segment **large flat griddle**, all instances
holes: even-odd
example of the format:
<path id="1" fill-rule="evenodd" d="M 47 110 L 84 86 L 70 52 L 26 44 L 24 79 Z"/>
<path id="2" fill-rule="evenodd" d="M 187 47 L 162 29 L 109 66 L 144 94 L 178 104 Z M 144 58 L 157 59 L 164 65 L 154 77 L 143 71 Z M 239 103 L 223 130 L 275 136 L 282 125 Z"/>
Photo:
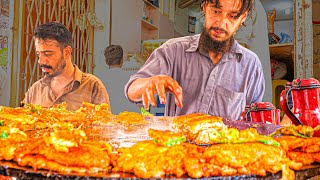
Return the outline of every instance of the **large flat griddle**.
<path id="1" fill-rule="evenodd" d="M 92 174 L 80 173 L 71 173 L 65 174 L 44 170 L 35 170 L 30 167 L 22 167 L 11 161 L 0 161 L 0 175 L 16 177 L 20 179 L 75 179 L 79 180 L 86 179 L 128 179 L 137 178 L 134 174 L 128 173 L 96 173 Z M 137 133 L 135 130 L 119 129 L 115 132 L 111 131 L 116 127 L 105 127 L 101 126 L 93 127 L 95 129 L 88 129 L 88 131 L 97 133 L 90 134 L 94 137 L 103 135 L 102 139 L 114 139 L 120 148 L 122 146 L 127 147 L 136 142 L 148 139 L 147 130 L 150 128 L 161 130 L 171 130 L 169 125 L 172 121 L 173 117 L 151 117 L 146 119 L 149 123 L 139 128 Z M 232 121 L 234 120 L 223 119 L 224 123 L 229 127 L 233 127 L 241 130 L 249 128 L 256 128 L 260 134 L 267 135 L 273 132 L 282 126 L 254 122 Z M 282 176 L 281 172 L 274 174 L 268 173 L 267 176 L 248 175 L 230 176 L 220 176 L 201 178 L 197 179 L 238 180 L 242 179 L 263 180 L 269 180 L 280 179 Z M 295 180 L 303 180 L 320 175 L 320 164 L 314 164 L 309 166 L 305 166 L 300 170 L 295 172 Z M 185 175 L 185 176 L 178 178 L 171 176 L 164 177 L 163 179 L 193 179 Z M 37 129 L 32 132 L 36 133 Z"/>
<path id="2" fill-rule="evenodd" d="M 9 161 L 0 161 L 0 175 L 16 177 L 20 179 L 32 180 L 39 179 L 45 179 L 49 180 L 54 179 L 54 180 L 61 179 L 74 179 L 81 180 L 86 179 L 84 180 L 113 179 L 129 179 L 138 178 L 134 174 L 128 173 L 97 173 L 93 174 L 79 173 L 72 173 L 64 174 L 53 172 L 46 170 L 39 170 L 35 171 L 30 167 L 24 167 L 18 166 L 15 162 Z M 268 173 L 267 176 L 261 177 L 263 176 L 250 175 L 228 176 L 218 176 L 202 178 L 196 178 L 202 180 L 206 179 L 217 180 L 243 180 L 241 179 L 250 180 L 271 180 L 280 179 L 282 176 L 281 172 L 274 174 Z M 300 170 L 295 172 L 295 180 L 305 180 L 309 178 L 318 177 L 320 178 L 320 164 L 315 164 L 313 165 L 305 166 Z M 173 176 L 167 176 L 161 179 L 193 179 L 187 176 L 182 176 L 184 177 L 177 178 Z"/>

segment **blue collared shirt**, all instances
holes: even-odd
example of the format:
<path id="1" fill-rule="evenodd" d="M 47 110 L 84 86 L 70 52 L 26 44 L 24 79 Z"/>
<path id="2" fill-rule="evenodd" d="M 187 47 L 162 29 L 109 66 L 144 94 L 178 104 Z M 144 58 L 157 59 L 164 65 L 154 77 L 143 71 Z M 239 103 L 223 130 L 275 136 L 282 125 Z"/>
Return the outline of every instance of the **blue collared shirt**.
<path id="1" fill-rule="evenodd" d="M 127 97 L 128 88 L 133 81 L 139 78 L 145 78 L 157 75 L 166 75 L 170 76 L 179 83 L 183 91 L 183 107 L 180 108 L 176 106 L 173 94 L 168 94 L 166 106 L 165 115 L 172 116 L 176 116 L 198 112 L 219 116 L 230 119 L 236 120 L 240 119 L 240 113 L 244 110 L 246 105 L 256 102 L 262 101 L 265 87 L 263 74 L 260 61 L 256 54 L 240 45 L 235 40 L 229 52 L 223 55 L 219 62 L 215 65 L 207 54 L 200 51 L 198 47 L 199 43 L 200 35 L 171 39 L 154 51 L 141 69 L 137 73 L 133 74 L 125 87 L 125 93 Z"/>

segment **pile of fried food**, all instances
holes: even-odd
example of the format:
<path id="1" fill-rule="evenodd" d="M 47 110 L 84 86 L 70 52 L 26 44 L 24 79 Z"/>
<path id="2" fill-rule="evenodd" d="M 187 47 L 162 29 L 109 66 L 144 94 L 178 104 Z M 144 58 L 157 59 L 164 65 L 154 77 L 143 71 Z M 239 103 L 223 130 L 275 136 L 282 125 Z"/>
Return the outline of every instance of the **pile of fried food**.
<path id="1" fill-rule="evenodd" d="M 0 160 L 14 160 L 19 166 L 30 166 L 34 169 L 46 169 L 63 173 L 87 173 L 108 172 L 111 170 L 110 159 L 110 155 L 112 151 L 112 146 L 106 143 L 86 141 L 86 134 L 81 130 L 65 130 L 59 129 L 44 135 L 40 138 L 30 138 L 23 132 L 16 128 L 1 127 L 0 130 L 2 133 L 0 140 Z"/>
<path id="2" fill-rule="evenodd" d="M 293 161 L 302 163 L 304 165 L 312 164 L 312 163 L 316 162 L 320 163 L 320 137 L 312 137 L 315 131 L 318 131 L 320 128 L 319 124 L 317 127 L 313 128 L 306 126 L 298 125 L 300 126 L 290 126 L 279 129 L 272 134 L 270 136 L 274 136 L 278 134 L 282 134 L 284 136 L 280 137 L 277 137 L 276 140 L 280 143 L 282 148 L 287 152 L 287 154 Z"/>
<path id="3" fill-rule="evenodd" d="M 84 103 L 82 108 L 76 111 L 67 111 L 64 104 L 51 108 L 46 108 L 29 104 L 22 108 L 13 108 L 0 106 L 0 161 L 14 161 L 20 166 L 29 166 L 35 170 L 44 169 L 60 173 L 89 173 L 90 177 L 97 173 L 105 173 L 106 177 L 110 172 L 134 173 L 135 176 L 142 178 L 150 178 L 167 177 L 167 175 L 174 175 L 174 177 L 181 177 L 185 175 L 195 178 L 218 176 L 253 175 L 265 176 L 269 173 L 275 173 L 281 171 L 283 178 L 294 179 L 294 170 L 299 170 L 304 164 L 308 164 L 320 161 L 320 140 L 312 135 L 315 129 L 308 127 L 295 127 L 294 133 L 287 128 L 278 129 L 272 136 L 261 135 L 253 128 L 239 131 L 235 128 L 228 128 L 219 117 L 196 113 L 174 118 L 171 123 L 171 130 L 165 130 L 148 129 L 149 139 L 138 142 L 130 147 L 115 148 L 106 140 L 89 138 L 92 131 L 89 127 L 95 126 L 116 128 L 117 123 L 127 127 L 130 131 L 135 128 L 147 127 L 148 123 L 141 114 L 130 112 L 123 112 L 118 115 L 112 115 L 107 104 L 95 105 Z M 302 138 L 295 133 L 302 134 Z"/>

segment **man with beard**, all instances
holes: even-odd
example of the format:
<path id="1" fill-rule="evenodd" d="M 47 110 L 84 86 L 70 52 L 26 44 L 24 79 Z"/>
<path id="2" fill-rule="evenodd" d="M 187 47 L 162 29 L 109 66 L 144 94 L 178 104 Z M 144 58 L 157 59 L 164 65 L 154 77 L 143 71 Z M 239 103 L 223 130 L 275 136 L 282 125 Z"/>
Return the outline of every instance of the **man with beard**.
<path id="1" fill-rule="evenodd" d="M 166 104 L 165 115 L 175 116 L 193 113 L 197 112 L 214 115 L 236 120 L 240 119 L 240 115 L 247 105 L 252 103 L 261 101 L 264 93 L 264 79 L 260 61 L 256 54 L 240 45 L 234 38 L 234 34 L 244 21 L 251 11 L 253 0 L 204 0 L 202 8 L 205 18 L 205 26 L 203 32 L 199 35 L 183 37 L 169 40 L 164 44 L 153 52 L 145 64 L 136 74 L 132 75 L 125 88 L 125 93 L 129 100 L 138 103 L 142 103 L 147 110 L 149 107 L 149 102 L 152 106 L 156 106 L 156 101 L 153 96 L 158 93 L 161 104 Z"/>
<path id="2" fill-rule="evenodd" d="M 50 22 L 42 25 L 35 29 L 34 34 L 35 47 L 39 65 L 45 75 L 44 77 L 33 84 L 25 95 L 24 103 L 30 103 L 40 105 L 44 107 L 51 107 L 54 105 L 66 102 L 68 110 L 76 110 L 80 108 L 83 102 L 88 102 L 94 104 L 109 103 L 109 98 L 106 89 L 101 81 L 96 77 L 90 74 L 82 72 L 77 66 L 72 64 L 71 54 L 72 52 L 72 37 L 70 31 L 63 24 L 55 22 Z"/>

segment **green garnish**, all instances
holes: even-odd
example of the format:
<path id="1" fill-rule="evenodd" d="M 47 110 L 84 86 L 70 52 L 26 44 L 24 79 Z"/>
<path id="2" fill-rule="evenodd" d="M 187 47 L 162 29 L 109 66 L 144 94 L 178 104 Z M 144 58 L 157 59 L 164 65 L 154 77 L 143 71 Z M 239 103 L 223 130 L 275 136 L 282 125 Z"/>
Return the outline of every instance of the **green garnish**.
<path id="1" fill-rule="evenodd" d="M 0 120 L 0 126 L 4 126 L 4 120 Z"/>
<path id="2" fill-rule="evenodd" d="M 146 110 L 142 107 L 140 109 L 142 115 L 145 116 L 153 116 L 153 114 L 152 114 Z"/>
<path id="3" fill-rule="evenodd" d="M 68 131 L 69 131 L 73 130 L 73 126 L 72 125 L 68 125 Z"/>
<path id="4" fill-rule="evenodd" d="M 297 130 L 295 126 L 286 126 L 288 127 L 279 128 L 268 136 L 273 137 L 275 137 L 281 135 L 291 135 L 303 138 L 309 138 L 313 136 L 308 134 L 309 133 L 301 134 L 297 131 Z"/>
<path id="5" fill-rule="evenodd" d="M 34 113 L 38 113 L 38 111 L 43 107 L 41 105 L 27 104 L 24 106 L 29 107 L 30 107 L 30 111 Z"/>
<path id="6" fill-rule="evenodd" d="M 256 141 L 260 142 L 264 143 L 262 144 L 277 146 L 275 147 L 280 147 L 280 143 L 275 140 L 267 139 L 259 139 Z"/>
<path id="7" fill-rule="evenodd" d="M 2 131 L 1 136 L 0 134 L 0 138 L 5 139 L 9 138 L 8 137 L 8 133 L 6 131 Z"/>
<path id="8" fill-rule="evenodd" d="M 173 145 L 177 145 L 187 140 L 186 139 L 185 137 L 176 137 L 178 138 L 174 138 L 169 140 L 165 143 L 165 146 L 170 147 L 175 146 Z"/>
<path id="9" fill-rule="evenodd" d="M 99 111 L 101 108 L 101 103 L 100 105 L 96 105 L 95 108 L 96 111 Z"/>

